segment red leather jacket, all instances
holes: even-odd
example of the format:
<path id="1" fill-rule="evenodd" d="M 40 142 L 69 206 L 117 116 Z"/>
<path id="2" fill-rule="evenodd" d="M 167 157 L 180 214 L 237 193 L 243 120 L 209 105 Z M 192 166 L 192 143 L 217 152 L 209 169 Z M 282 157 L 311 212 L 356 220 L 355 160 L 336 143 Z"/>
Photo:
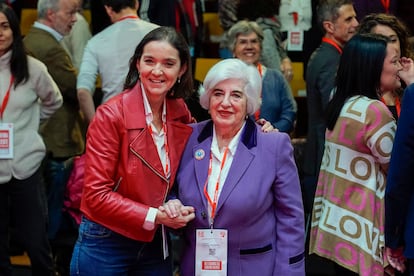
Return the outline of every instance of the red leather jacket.
<path id="1" fill-rule="evenodd" d="M 171 176 L 169 181 L 166 177 L 155 145 L 146 123 L 142 93 L 139 82 L 133 89 L 126 91 L 110 100 L 99 107 L 93 120 L 88 129 L 86 155 L 85 181 L 81 205 L 81 210 L 87 218 L 131 239 L 148 242 L 153 239 L 156 230 L 148 231 L 142 228 L 149 207 L 157 208 L 162 205 L 174 181 L 184 147 L 192 131 L 190 126 L 185 125 L 192 121 L 191 114 L 182 99 L 166 99 L 167 134 L 171 171 Z"/>

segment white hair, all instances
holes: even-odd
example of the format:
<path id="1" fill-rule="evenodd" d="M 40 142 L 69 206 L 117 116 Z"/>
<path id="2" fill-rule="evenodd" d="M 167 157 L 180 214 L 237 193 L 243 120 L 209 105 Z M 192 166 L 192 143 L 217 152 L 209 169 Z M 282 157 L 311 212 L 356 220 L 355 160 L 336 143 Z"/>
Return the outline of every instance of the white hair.
<path id="1" fill-rule="evenodd" d="M 261 97 L 260 97 L 262 86 L 262 80 L 257 68 L 252 65 L 249 65 L 237 58 L 229 58 L 221 61 L 216 64 L 208 71 L 203 84 L 199 89 L 200 101 L 201 106 L 205 109 L 209 110 L 210 99 L 211 93 L 216 85 L 224 80 L 235 79 L 243 81 L 245 85 L 243 93 L 247 96 L 247 113 L 250 115 L 254 114 L 259 108 L 261 104 Z"/>

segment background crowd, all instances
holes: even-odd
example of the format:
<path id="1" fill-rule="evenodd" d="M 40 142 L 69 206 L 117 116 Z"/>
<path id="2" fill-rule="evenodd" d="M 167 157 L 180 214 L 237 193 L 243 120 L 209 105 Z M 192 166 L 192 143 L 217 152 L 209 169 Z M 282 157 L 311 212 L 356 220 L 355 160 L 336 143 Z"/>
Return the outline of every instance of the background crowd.
<path id="1" fill-rule="evenodd" d="M 374 1 L 362 0 L 253 1 L 249 0 L 104 0 L 100 1 L 64 0 L 8 0 L 0 2 L 0 192 L 3 218 L 0 228 L 0 275 L 14 275 L 9 256 L 27 252 L 33 275 L 103 275 L 108 274 L 153 275 L 192 275 L 203 272 L 202 262 L 215 258 L 226 263 L 217 270 L 226 270 L 228 275 L 300 275 L 321 273 L 309 260 L 316 259 L 335 275 L 414 275 L 413 234 L 414 194 L 411 156 L 414 149 L 411 113 L 414 76 L 413 5 L 407 0 Z M 304 64 L 303 78 L 306 84 L 306 105 L 299 105 L 291 90 L 295 61 Z M 202 19 L 205 12 L 216 12 L 223 32 L 219 40 L 212 41 Z M 194 82 L 195 60 L 201 57 L 221 59 L 209 69 L 203 83 Z M 22 34 L 20 28 L 22 9 L 36 9 L 37 18 L 27 33 Z M 300 111 L 305 114 L 305 135 L 298 138 L 296 130 Z M 205 244 L 202 235 L 212 235 L 217 242 Z M 86 20 L 82 10 L 90 11 L 90 21 Z"/>

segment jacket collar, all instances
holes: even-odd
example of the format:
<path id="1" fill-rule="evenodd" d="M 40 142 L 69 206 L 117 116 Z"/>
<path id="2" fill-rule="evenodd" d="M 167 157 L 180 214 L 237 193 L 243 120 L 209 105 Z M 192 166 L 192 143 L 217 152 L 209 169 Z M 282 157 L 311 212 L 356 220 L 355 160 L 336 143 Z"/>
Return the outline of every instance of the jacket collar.
<path id="1" fill-rule="evenodd" d="M 245 128 L 243 134 L 242 132 L 241 142 L 249 149 L 256 146 L 257 144 L 257 140 L 256 123 L 249 117 L 247 118 Z M 197 139 L 199 143 L 201 143 L 206 139 L 213 136 L 213 121 L 209 120 L 202 130 L 200 134 Z"/>
<path id="2" fill-rule="evenodd" d="M 229 196 L 237 185 L 239 185 L 241 178 L 250 165 L 256 155 L 257 135 L 257 127 L 254 121 L 250 118 L 248 118 L 244 130 L 231 166 L 218 202 L 216 213 L 217 215 Z M 204 125 L 197 139 L 199 144 L 196 144 L 193 148 L 193 155 L 195 158 L 195 173 L 199 192 L 201 197 L 205 199 L 204 191 L 204 187 L 207 176 L 209 161 L 208 157 L 211 151 L 211 146 L 213 131 L 213 122 L 210 120 Z M 206 153 L 205 157 L 198 160 L 196 155 L 200 152 L 204 152 Z M 208 206 L 207 200 L 203 200 L 205 210 L 207 210 Z"/>
<path id="3" fill-rule="evenodd" d="M 131 90 L 123 92 L 123 103 L 124 107 L 123 109 L 125 121 L 125 125 L 127 129 L 133 129 L 146 128 L 147 126 L 145 118 L 145 114 L 143 113 L 144 105 L 141 86 L 139 81 Z M 167 121 L 182 121 L 182 119 L 188 117 L 188 109 L 183 109 L 181 104 L 179 100 L 167 98 L 166 101 L 166 111 Z"/>

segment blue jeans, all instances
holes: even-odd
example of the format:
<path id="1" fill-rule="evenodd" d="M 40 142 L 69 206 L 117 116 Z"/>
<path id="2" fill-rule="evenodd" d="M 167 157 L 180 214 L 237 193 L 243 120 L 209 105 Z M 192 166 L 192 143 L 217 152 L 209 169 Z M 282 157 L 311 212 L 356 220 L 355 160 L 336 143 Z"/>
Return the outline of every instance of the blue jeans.
<path id="1" fill-rule="evenodd" d="M 64 200 L 64 196 L 67 182 L 71 172 L 72 166 L 71 162 L 72 160 L 68 158 L 66 161 L 59 161 L 49 158 L 46 160 L 45 173 L 45 180 L 47 184 L 48 219 L 49 220 L 48 227 L 48 236 L 51 240 L 55 239 L 58 232 L 62 224 Z"/>
<path id="2" fill-rule="evenodd" d="M 82 275 L 89 276 L 94 275 L 107 276 L 125 275 L 144 276 L 155 276 L 172 275 L 172 262 L 170 257 L 164 260 L 162 252 L 162 240 L 161 231 L 158 230 L 152 242 L 149 243 L 136 241 L 125 237 L 112 231 L 105 227 L 83 217 L 79 229 L 79 235 L 73 253 L 70 268 L 70 275 Z"/>

